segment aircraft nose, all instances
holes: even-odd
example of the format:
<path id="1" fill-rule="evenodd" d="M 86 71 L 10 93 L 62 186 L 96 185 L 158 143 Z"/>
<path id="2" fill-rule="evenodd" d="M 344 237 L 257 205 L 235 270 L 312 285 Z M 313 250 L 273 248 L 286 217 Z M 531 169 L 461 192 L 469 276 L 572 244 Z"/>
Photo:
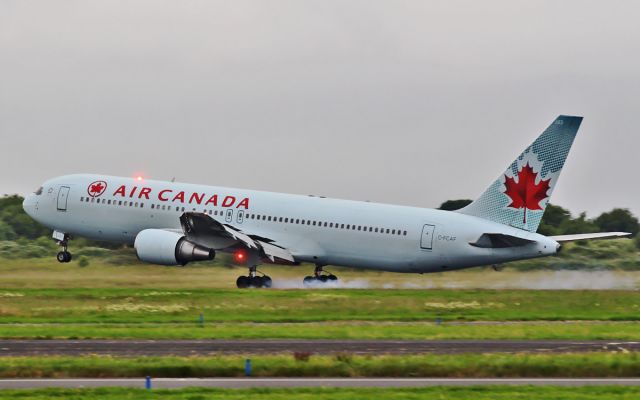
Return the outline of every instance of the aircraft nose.
<path id="1" fill-rule="evenodd" d="M 35 209 L 35 201 L 36 201 L 33 194 L 30 194 L 25 197 L 22 204 L 23 208 L 23 209 L 29 216 L 33 217 Z"/>

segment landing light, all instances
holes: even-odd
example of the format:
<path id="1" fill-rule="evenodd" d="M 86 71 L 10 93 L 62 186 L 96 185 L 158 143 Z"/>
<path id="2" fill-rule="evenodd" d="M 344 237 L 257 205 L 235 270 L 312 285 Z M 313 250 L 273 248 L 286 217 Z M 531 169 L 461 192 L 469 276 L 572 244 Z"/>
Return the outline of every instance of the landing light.
<path id="1" fill-rule="evenodd" d="M 136 179 L 138 181 L 142 181 L 143 179 L 143 177 L 141 176 L 137 176 Z"/>

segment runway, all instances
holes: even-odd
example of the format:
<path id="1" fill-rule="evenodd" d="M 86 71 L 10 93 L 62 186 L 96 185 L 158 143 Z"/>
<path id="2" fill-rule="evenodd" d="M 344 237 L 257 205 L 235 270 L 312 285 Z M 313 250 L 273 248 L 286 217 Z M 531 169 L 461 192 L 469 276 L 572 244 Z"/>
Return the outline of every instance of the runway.
<path id="1" fill-rule="evenodd" d="M 302 352 L 325 354 L 346 353 L 367 355 L 384 354 L 418 354 L 423 353 L 446 354 L 473 353 L 553 353 L 615 351 L 640 351 L 640 342 L 608 341 L 530 340 L 404 340 L 233 340 L 0 340 L 0 356 L 26 356 L 59 355 L 74 356 L 85 355 L 138 356 L 162 356 L 169 355 L 184 356 L 222 354 L 260 354 Z"/>
<path id="2" fill-rule="evenodd" d="M 175 389 L 189 387 L 227 388 L 231 389 L 254 388 L 291 388 L 314 387 L 346 387 L 350 388 L 367 387 L 395 387 L 464 386 L 508 385 L 534 385 L 541 386 L 545 385 L 566 386 L 601 386 L 606 385 L 629 386 L 640 386 L 640 378 L 488 378 L 481 379 L 469 378 L 158 378 L 151 381 L 152 389 Z M 0 389 L 28 389 L 54 387 L 63 388 L 127 387 L 136 388 L 145 388 L 145 382 L 143 378 L 116 378 L 112 379 L 10 379 L 0 380 Z"/>

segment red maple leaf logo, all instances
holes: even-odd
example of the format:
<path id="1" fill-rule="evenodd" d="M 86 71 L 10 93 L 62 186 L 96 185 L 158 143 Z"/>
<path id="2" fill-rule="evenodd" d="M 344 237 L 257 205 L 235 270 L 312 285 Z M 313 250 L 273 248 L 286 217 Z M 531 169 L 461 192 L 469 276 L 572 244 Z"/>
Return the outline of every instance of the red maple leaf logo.
<path id="1" fill-rule="evenodd" d="M 88 188 L 88 194 L 92 197 L 96 197 L 101 195 L 106 189 L 106 182 L 102 181 L 98 181 L 91 183 Z"/>
<path id="2" fill-rule="evenodd" d="M 514 177 L 509 177 L 505 175 L 505 183 L 506 189 L 504 193 L 510 198 L 511 203 L 507 206 L 516 209 L 524 208 L 524 216 L 523 223 L 526 223 L 526 213 L 527 209 L 532 210 L 543 210 L 539 203 L 547 197 L 547 192 L 550 188 L 550 178 L 546 180 L 542 180 L 536 185 L 536 179 L 538 175 L 527 162 L 518 173 L 518 182 L 515 181 Z"/>

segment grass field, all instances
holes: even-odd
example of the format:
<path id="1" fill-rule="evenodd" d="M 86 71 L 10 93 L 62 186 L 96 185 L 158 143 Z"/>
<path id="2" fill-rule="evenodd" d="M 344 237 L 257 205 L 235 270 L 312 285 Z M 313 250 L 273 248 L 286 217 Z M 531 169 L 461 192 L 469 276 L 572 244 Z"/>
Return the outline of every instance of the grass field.
<path id="1" fill-rule="evenodd" d="M 584 340 L 622 340 L 633 341 L 640 339 L 640 325 L 636 323 L 617 322 L 607 323 L 572 322 L 553 322 L 547 323 L 533 322 L 499 325 L 490 323 L 484 324 L 458 325 L 445 323 L 440 325 L 429 322 L 398 322 L 339 321 L 341 322 L 300 323 L 235 323 L 231 322 L 196 324 L 146 324 L 8 324 L 0 325 L 0 339 L 199 339 L 371 339 L 453 340 L 492 339 L 530 340 L 557 339 Z"/>
<path id="2" fill-rule="evenodd" d="M 140 263 L 128 256 L 122 264 L 114 264 L 107 258 L 98 256 L 86 257 L 90 261 L 87 267 L 80 267 L 77 259 L 68 264 L 60 264 L 55 261 L 52 252 L 51 257 L 30 259 L 0 259 L 0 288 L 156 288 L 187 289 L 224 288 L 235 289 L 236 277 L 246 274 L 246 268 L 226 266 L 216 263 L 195 264 L 184 267 L 165 267 Z M 640 288 L 640 270 L 607 269 L 606 260 L 593 259 L 591 268 L 583 268 L 571 263 L 572 269 L 535 269 L 534 265 L 545 265 L 556 258 L 533 260 L 515 264 L 518 268 L 506 268 L 499 272 L 489 268 L 474 268 L 466 270 L 421 275 L 382 272 L 332 267 L 327 268 L 341 278 L 340 288 L 433 289 L 616 289 L 630 290 Z M 275 288 L 282 289 L 302 288 L 302 278 L 312 272 L 313 267 L 309 265 L 283 267 L 267 265 L 261 268 L 274 279 Z M 625 264 L 639 264 L 636 269 L 640 269 L 640 256 L 626 258 Z"/>
<path id="3" fill-rule="evenodd" d="M 0 323 L 166 323 L 195 322 L 202 313 L 206 322 L 280 322 L 369 321 L 435 321 L 438 317 L 444 321 L 542 321 L 582 320 L 597 321 L 635 321 L 640 319 L 640 291 L 534 291 L 512 290 L 386 290 L 374 289 L 288 290 L 193 289 L 189 290 L 136 289 L 0 289 Z"/>
<path id="4" fill-rule="evenodd" d="M 640 291 L 439 290 L 359 289 L 307 290 L 167 289 L 98 288 L 86 289 L 0 289 L 0 338 L 164 338 L 168 339 L 239 338 L 432 339 L 608 339 L 634 340 L 640 337 Z"/>
<path id="5" fill-rule="evenodd" d="M 92 258 L 89 266 L 82 268 L 77 263 L 59 264 L 50 259 L 0 260 L 0 338 L 157 338 L 180 339 L 221 338 L 452 339 L 610 339 L 635 340 L 640 336 L 640 292 L 635 289 L 640 281 L 640 272 L 628 271 L 495 271 L 484 268 L 442 274 L 412 275 L 333 268 L 346 283 L 342 289 L 239 290 L 232 287 L 236 277 L 245 269 L 206 265 L 182 268 L 145 265 L 136 262 L 120 265 Z M 309 266 L 286 267 L 267 266 L 267 271 L 280 286 L 292 288 L 300 287 L 300 278 L 308 273 Z M 508 287 L 561 288 L 621 288 L 626 290 L 512 290 Z M 199 323 L 201 314 L 205 323 Z"/>
<path id="6" fill-rule="evenodd" d="M 368 388 L 348 389 L 326 388 L 300 389 L 205 389 L 193 388 L 177 390 L 160 390 L 146 391 L 142 389 L 109 388 L 91 389 L 51 389 L 29 390 L 10 390 L 0 391 L 0 399 L 47 400 L 55 398 L 81 400 L 112 400 L 143 399 L 174 400 L 202 400 L 206 399 L 239 400 L 250 398 L 256 400 L 288 400 L 292 399 L 303 400 L 345 400 L 390 398 L 406 400 L 422 399 L 457 400 L 467 399 L 486 400 L 542 399 L 547 400 L 593 400 L 597 399 L 620 400 L 632 400 L 640 397 L 640 388 L 607 386 L 599 387 L 573 387 L 537 386 L 510 387 L 506 386 L 477 387 L 441 387 L 394 389 L 396 388 Z"/>
<path id="7" fill-rule="evenodd" d="M 515 354 L 401 355 L 361 356 L 347 354 L 338 354 L 333 356 L 305 355 L 252 355 L 252 376 L 259 377 L 466 377 L 470 378 L 499 377 L 634 377 L 640 376 L 640 353 L 612 353 L 538 354 Z M 153 357 L 64 357 L 60 356 L 38 357 L 0 357 L 0 378 L 26 378 L 43 377 L 54 378 L 77 377 L 143 377 L 148 375 L 154 377 L 244 377 L 245 356 Z"/>

